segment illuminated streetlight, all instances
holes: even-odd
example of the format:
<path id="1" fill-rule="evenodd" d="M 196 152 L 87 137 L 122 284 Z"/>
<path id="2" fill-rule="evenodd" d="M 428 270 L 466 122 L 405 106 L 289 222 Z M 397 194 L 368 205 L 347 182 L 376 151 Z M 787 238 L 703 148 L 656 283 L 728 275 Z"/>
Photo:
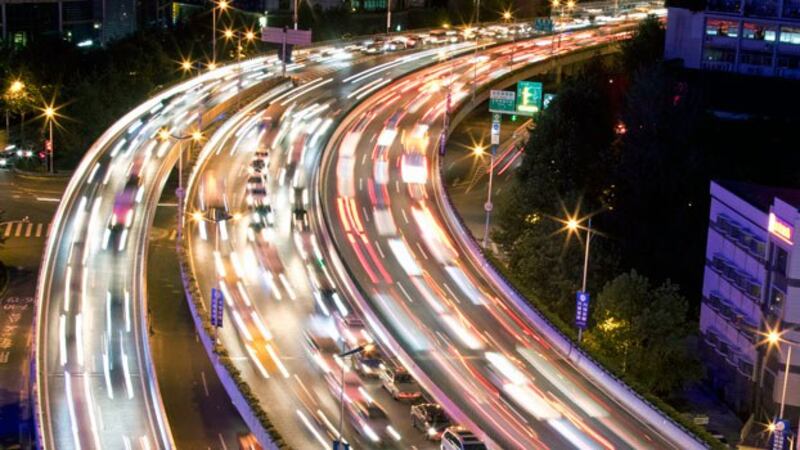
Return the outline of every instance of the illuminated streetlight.
<path id="1" fill-rule="evenodd" d="M 217 65 L 215 61 L 211 61 L 207 63 L 207 67 L 209 70 L 213 70 L 217 68 Z"/>
<path id="2" fill-rule="evenodd" d="M 230 4 L 227 0 L 220 0 L 212 10 L 212 57 L 215 61 L 217 55 L 216 50 L 216 34 L 217 32 L 216 27 L 217 9 L 221 12 L 226 11 Z"/>
<path id="3" fill-rule="evenodd" d="M 484 155 L 485 153 L 485 148 L 481 145 L 476 145 L 476 146 L 472 148 L 473 154 L 478 157 L 480 157 Z"/>
<path id="4" fill-rule="evenodd" d="M 49 136 L 48 143 L 46 147 L 47 153 L 49 153 L 49 171 L 51 174 L 54 173 L 54 153 L 53 130 L 53 124 L 55 121 L 57 113 L 57 109 L 51 104 L 45 106 L 42 110 L 42 112 L 49 129 Z"/>
<path id="5" fill-rule="evenodd" d="M 777 347 L 780 351 L 782 343 L 787 346 L 787 350 L 781 398 L 779 419 L 783 419 L 784 415 L 786 394 L 793 347 L 798 344 L 794 342 L 786 340 L 782 338 L 783 332 L 776 327 L 768 330 L 765 334 L 765 341 L 769 347 Z M 770 432 L 774 431 L 775 424 L 771 423 L 772 428 Z"/>
<path id="6" fill-rule="evenodd" d="M 256 37 L 255 33 L 252 31 L 248 30 L 245 34 L 245 39 L 249 41 L 253 41 Z"/>
<path id="7" fill-rule="evenodd" d="M 231 39 L 234 35 L 234 31 L 230 29 L 226 29 L 223 34 L 226 39 Z"/>
<path id="8" fill-rule="evenodd" d="M 9 87 L 9 92 L 13 94 L 16 94 L 20 92 L 24 89 L 25 85 L 22 81 L 17 79 L 13 81 Z"/>
<path id="9" fill-rule="evenodd" d="M 585 219 L 587 223 L 586 228 L 586 235 L 584 255 L 584 262 L 583 266 L 581 290 L 580 293 L 586 293 L 590 244 L 592 238 L 593 232 L 591 225 L 591 217 L 581 219 L 574 216 L 562 221 L 564 228 L 569 233 L 578 233 L 582 227 L 581 224 Z M 578 331 L 578 342 L 581 342 L 583 329 L 579 326 Z"/>
<path id="10" fill-rule="evenodd" d="M 512 15 L 510 11 L 505 11 L 504 13 L 503 11 L 502 17 L 504 20 L 509 21 L 512 19 Z"/>
<path id="11" fill-rule="evenodd" d="M 186 59 L 181 62 L 181 67 L 184 72 L 188 72 L 192 70 L 193 66 L 193 64 L 191 60 Z"/>
<path id="12" fill-rule="evenodd" d="M 171 136 L 171 135 L 170 131 L 166 128 L 160 128 L 157 134 L 157 138 L 162 141 L 164 141 L 168 140 Z"/>
<path id="13" fill-rule="evenodd" d="M 199 130 L 194 130 L 191 134 L 191 139 L 196 142 L 198 142 L 202 141 L 203 137 L 203 135 L 201 131 Z"/>

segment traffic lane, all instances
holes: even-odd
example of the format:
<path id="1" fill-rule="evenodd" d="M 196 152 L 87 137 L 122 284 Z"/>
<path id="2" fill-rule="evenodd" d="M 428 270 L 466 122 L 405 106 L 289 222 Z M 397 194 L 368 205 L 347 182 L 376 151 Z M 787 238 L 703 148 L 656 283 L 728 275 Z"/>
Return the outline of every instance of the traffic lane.
<path id="1" fill-rule="evenodd" d="M 0 209 L 6 211 L 2 221 L 20 220 L 26 216 L 34 223 L 49 223 L 54 213 L 63 192 L 70 177 L 25 176 L 19 175 L 8 169 L 0 170 Z M 0 232 L 4 231 L 0 227 Z"/>
<path id="2" fill-rule="evenodd" d="M 490 320 L 485 307 L 481 306 L 475 306 L 470 302 L 466 300 L 462 295 L 458 297 L 453 297 L 455 303 L 451 302 L 452 306 L 463 314 L 463 309 L 475 309 L 475 311 L 464 315 L 470 318 L 470 322 L 475 328 L 484 332 L 493 344 L 503 346 L 499 349 L 502 354 L 516 354 L 516 347 L 521 345 L 526 346 L 531 344 L 523 341 L 517 342 L 513 339 L 510 340 L 505 337 L 513 334 L 512 333 L 524 336 L 524 330 L 512 330 L 516 327 L 512 320 L 500 318 Z M 413 254 L 419 252 L 418 258 L 426 269 L 431 280 L 434 280 L 440 284 L 438 291 L 446 296 L 447 291 L 452 295 L 460 289 L 456 286 L 450 287 L 454 280 L 448 284 L 445 280 L 452 279 L 452 275 L 446 271 L 442 270 L 440 265 L 435 263 L 427 264 L 428 256 L 423 250 L 427 244 L 422 240 L 418 239 L 418 236 L 426 231 L 411 225 L 407 233 L 404 233 L 404 237 L 410 243 L 414 243 L 410 246 L 413 250 Z M 403 226 L 405 216 L 405 211 L 410 211 L 417 202 L 413 200 L 404 192 L 400 194 L 402 190 L 398 187 L 396 193 L 400 195 L 392 196 L 391 208 L 395 211 L 394 220 Z M 498 335 L 497 333 L 491 333 L 487 330 L 498 330 L 499 321 L 507 322 L 502 324 L 506 330 L 511 330 L 511 333 Z M 410 115 L 402 119 L 408 125 L 416 124 L 417 118 Z M 548 393 L 556 390 L 554 386 L 539 382 L 543 390 Z M 368 176 L 373 173 L 372 166 L 366 166 L 359 175 L 364 176 Z M 377 128 L 382 128 L 382 120 L 387 118 L 379 116 L 374 117 Z M 394 178 L 398 178 L 396 171 L 396 164 L 389 164 L 392 168 L 390 171 L 390 177 Z M 366 135 L 373 135 L 381 130 L 367 128 Z M 394 147 L 395 154 L 389 157 L 395 157 L 403 150 Z M 401 277 L 403 276 L 402 271 L 395 272 L 389 269 L 390 273 L 394 273 Z M 473 283 L 480 278 L 470 274 Z M 362 196 L 361 202 L 367 202 L 366 196 Z M 487 373 L 483 375 L 488 379 L 491 375 Z M 428 192 L 429 197 L 433 195 L 433 192 Z M 410 125 L 405 128 L 410 129 Z M 365 220 L 370 219 L 365 216 Z M 435 323 L 432 327 L 436 327 Z M 537 377 L 541 380 L 541 376 Z M 604 440 L 599 438 L 601 442 Z M 482 290 L 486 287 L 481 287 Z"/>
<path id="3" fill-rule="evenodd" d="M 381 130 L 371 130 L 375 133 L 376 133 L 380 131 Z M 400 220 L 398 216 L 396 219 L 399 220 Z M 367 134 L 369 134 L 368 132 Z"/>
<path id="4" fill-rule="evenodd" d="M 148 304 L 151 329 L 150 342 L 161 394 L 177 448 L 238 448 L 238 436 L 249 434 L 249 430 L 230 401 L 197 336 L 184 294 L 175 249 L 176 243 L 174 233 L 176 208 L 164 206 L 157 209 L 153 228 L 151 232 L 147 268 Z"/>
<path id="5" fill-rule="evenodd" d="M 362 265 L 354 264 L 349 267 L 355 272 L 355 279 L 360 280 L 360 286 L 365 287 L 366 295 L 373 308 L 404 344 L 412 357 L 435 382 L 448 393 L 450 401 L 456 401 L 462 411 L 479 411 L 481 417 L 475 419 L 484 431 L 492 432 L 492 438 L 500 445 L 506 448 L 523 448 L 525 442 L 536 438 L 537 434 L 528 430 L 526 425 L 517 418 L 516 414 L 501 405 L 498 398 L 482 395 L 481 383 L 469 370 L 464 371 L 457 367 L 462 358 L 450 352 L 448 341 L 437 330 L 440 326 L 435 318 L 436 314 L 423 309 L 410 311 L 408 304 L 417 303 L 422 296 L 416 296 L 416 303 L 408 293 L 414 289 L 411 283 L 397 284 L 404 273 L 402 268 L 385 256 L 386 252 L 377 245 L 375 254 L 381 255 L 380 260 L 371 259 L 355 249 L 361 243 L 355 243 L 339 231 L 346 228 L 337 223 L 333 228 L 334 235 L 340 242 L 339 249 L 345 261 L 360 261 Z M 389 274 L 390 280 L 380 280 L 377 286 L 372 280 L 376 276 L 365 269 L 365 260 L 386 266 L 383 273 Z M 326 193 L 336 192 L 335 180 L 328 178 Z M 460 380 L 453 384 L 443 373 L 461 375 Z M 372 246 L 381 237 L 371 236 L 364 246 Z M 368 168 L 363 172 L 371 177 L 369 158 L 361 165 Z M 379 130 L 367 129 L 365 136 L 375 135 Z M 376 222 L 365 217 L 367 229 Z M 549 442 L 563 442 L 555 436 L 550 436 Z M 439 348 L 440 342 L 444 342 L 444 348 Z M 477 356 L 466 354 L 467 359 Z M 547 434 L 549 430 L 536 431 Z M 360 216 L 362 210 L 356 207 Z M 396 195 L 393 201 L 402 196 Z M 469 381 L 468 386 L 463 383 Z"/>
<path id="6" fill-rule="evenodd" d="M 483 329 L 487 330 L 496 329 L 497 321 L 491 321 L 487 320 L 489 317 L 485 312 L 483 307 L 476 307 L 468 302 L 466 303 L 462 302 L 458 305 L 466 305 L 465 308 L 470 309 L 475 309 L 476 311 L 472 314 L 469 315 L 476 321 L 483 324 Z M 400 196 L 398 204 L 397 198 L 393 205 L 397 210 L 408 210 L 411 205 L 407 203 L 402 205 L 404 199 L 408 198 Z M 440 273 L 432 276 L 433 279 L 438 280 L 443 280 L 447 279 L 447 273 Z M 412 240 L 414 236 L 418 236 L 415 229 L 405 237 Z M 479 274 L 473 273 L 473 280 L 481 280 Z M 409 117 L 409 121 L 413 124 L 417 118 Z M 400 214 L 396 214 L 395 219 L 396 221 L 400 221 Z M 506 344 L 512 346 L 509 348 L 513 349 L 513 342 L 509 342 Z M 430 149 L 429 154 L 433 154 L 434 149 Z M 496 336 L 493 341 L 501 341 Z M 433 192 L 429 191 L 429 196 L 433 196 Z M 623 417 L 623 421 L 627 422 L 627 417 Z M 561 359 L 556 356 L 556 361 L 560 361 Z M 518 334 L 525 330 L 517 330 Z M 437 217 L 444 217 L 441 213 Z M 627 423 L 628 426 L 634 425 L 635 424 Z M 610 404 L 605 406 L 610 409 Z M 426 259 L 425 254 L 421 255 Z M 364 171 L 368 174 L 368 169 Z M 487 288 L 487 286 L 483 286 L 482 288 Z M 430 265 L 426 265 L 426 267 L 430 267 Z M 539 350 L 547 350 L 546 348 Z M 590 386 L 586 386 L 586 388 L 590 388 Z M 593 394 L 600 394 L 596 392 Z M 627 444 L 631 444 L 629 441 Z"/>
<path id="7" fill-rule="evenodd" d="M 30 354 L 33 335 L 32 330 L 35 290 L 37 270 L 35 266 L 20 267 L 20 258 L 15 258 L 13 267 L 9 267 L 10 279 L 6 289 L 0 288 L 0 447 L 11 448 L 16 445 L 27 448 L 32 446 L 34 437 L 32 418 L 32 410 L 33 404 L 30 398 Z M 6 260 L 1 249 L 0 258 Z"/>
<path id="8" fill-rule="evenodd" d="M 57 237 L 57 266 L 68 267 L 65 273 L 54 273 L 50 288 L 56 300 L 48 302 L 51 328 L 48 332 L 48 341 L 54 351 L 45 356 L 48 365 L 59 369 L 49 371 L 48 383 L 64 386 L 62 391 L 50 396 L 55 400 L 48 403 L 49 412 L 65 418 L 67 424 L 82 422 L 81 433 L 57 433 L 65 446 L 78 439 L 85 444 L 107 439 L 120 443 L 151 435 L 145 429 L 152 425 L 151 418 L 139 402 L 147 402 L 143 381 L 135 367 L 132 371 L 131 366 L 141 364 L 139 341 L 130 331 L 109 333 L 105 324 L 111 308 L 105 293 L 123 291 L 121 285 L 132 278 L 127 272 L 132 265 L 128 253 L 110 255 L 100 250 L 100 239 L 104 232 L 113 203 L 114 193 L 121 189 L 125 177 L 109 177 L 108 183 L 101 185 L 100 180 L 80 185 L 74 199 L 83 198 L 87 200 L 69 210 L 63 235 Z M 112 426 L 99 427 L 104 411 L 113 410 L 125 421 L 125 430 L 117 430 Z M 103 158 L 108 174 L 124 171 L 128 164 L 124 153 L 113 159 Z M 138 332 L 138 316 L 134 312 L 133 332 Z M 80 364 L 81 353 L 87 354 L 86 364 Z M 86 376 L 88 372 L 101 373 L 103 377 Z M 135 232 L 139 229 L 135 219 L 131 229 Z M 69 378 L 60 379 L 65 367 Z M 120 398 L 119 391 L 127 392 L 126 398 Z M 100 437 L 101 432 L 110 428 L 111 432 Z M 115 390 L 118 394 L 116 398 L 111 398 Z M 134 217 L 141 221 L 140 212 Z M 138 302 L 133 302 L 132 308 L 136 308 Z M 62 357 L 68 362 L 62 366 Z M 113 370 L 113 376 L 106 375 Z"/>
<path id="9" fill-rule="evenodd" d="M 265 301 L 256 302 L 263 317 L 269 318 L 269 327 L 283 355 L 281 357 L 291 372 L 307 375 L 314 380 L 310 384 L 307 380 L 304 385 L 310 385 L 319 393 L 318 385 L 322 375 L 317 373 L 318 368 L 308 363 L 302 335 L 303 324 L 314 309 L 307 281 L 302 270 L 302 264 L 290 239 L 283 238 L 290 232 L 291 227 L 279 226 L 283 239 L 276 239 L 263 245 L 279 249 L 281 261 L 286 262 L 288 278 L 294 287 L 295 300 L 291 300 L 284 292 L 283 301 L 277 301 L 274 296 L 263 295 L 257 291 L 249 296 Z M 245 178 L 247 174 L 245 170 L 244 177 L 240 176 L 233 179 L 237 181 L 226 183 L 227 195 L 231 205 L 243 205 L 246 188 Z M 282 225 L 289 225 L 291 221 L 291 213 L 288 208 L 287 193 L 284 189 L 281 202 L 273 202 L 278 223 Z M 237 151 L 234 159 L 233 167 L 245 168 L 252 156 Z M 329 387 L 321 383 L 323 398 L 333 399 Z M 402 414 L 393 414 L 390 407 L 388 412 L 396 417 L 407 418 L 408 412 L 401 406 Z M 274 150 L 270 156 L 274 160 L 283 160 L 279 150 Z M 291 367 L 296 364 L 296 359 L 304 360 L 301 368 L 295 371 Z M 378 397 L 389 397 L 378 390 L 371 393 Z M 241 233 L 232 233 L 230 239 L 234 242 Z M 386 398 L 378 398 L 384 406 L 393 406 L 385 402 Z M 208 170 L 219 170 L 211 162 Z M 300 280 L 293 278 L 299 269 Z M 241 255 L 243 246 L 239 245 L 237 251 Z M 423 447 L 427 443 L 423 441 L 416 447 Z M 401 427 L 401 434 L 410 437 Z M 280 207 L 275 203 L 283 203 L 285 207 Z M 239 223 L 238 227 L 247 226 Z M 409 421 L 401 420 L 405 424 Z"/>

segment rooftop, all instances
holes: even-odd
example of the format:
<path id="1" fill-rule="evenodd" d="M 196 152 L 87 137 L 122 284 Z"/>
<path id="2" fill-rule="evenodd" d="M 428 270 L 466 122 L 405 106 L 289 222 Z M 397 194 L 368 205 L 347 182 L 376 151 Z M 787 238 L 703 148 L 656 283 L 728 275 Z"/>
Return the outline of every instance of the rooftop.
<path id="1" fill-rule="evenodd" d="M 800 189 L 784 188 L 780 187 L 766 186 L 748 182 L 727 180 L 714 180 L 715 183 L 726 189 L 765 213 L 769 211 L 776 197 L 800 210 Z"/>

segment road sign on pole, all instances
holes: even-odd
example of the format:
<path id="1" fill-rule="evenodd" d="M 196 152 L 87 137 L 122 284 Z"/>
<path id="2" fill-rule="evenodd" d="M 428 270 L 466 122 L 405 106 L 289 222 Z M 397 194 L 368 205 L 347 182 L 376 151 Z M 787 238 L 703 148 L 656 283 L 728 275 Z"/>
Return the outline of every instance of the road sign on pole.
<path id="1" fill-rule="evenodd" d="M 212 288 L 211 293 L 211 304 L 210 313 L 211 325 L 216 328 L 223 327 L 224 302 L 224 297 L 222 293 L 219 289 Z"/>
<path id="2" fill-rule="evenodd" d="M 521 81 L 517 83 L 516 102 L 516 113 L 518 114 L 531 116 L 540 111 L 542 107 L 543 91 L 543 86 L 541 82 Z"/>
<path id="3" fill-rule="evenodd" d="M 575 322 L 577 327 L 581 330 L 585 330 L 587 327 L 589 306 L 590 300 L 590 293 L 582 291 L 578 291 L 576 297 L 576 311 Z"/>
<path id="4" fill-rule="evenodd" d="M 494 155 L 496 152 L 496 148 L 500 143 L 501 114 L 497 113 L 493 113 L 493 117 L 491 129 L 491 150 Z"/>
<path id="5" fill-rule="evenodd" d="M 787 435 L 791 432 L 789 422 L 785 420 L 777 420 L 774 425 L 774 430 L 770 438 L 770 442 L 768 446 L 770 450 L 787 450 L 787 445 L 789 440 Z"/>
<path id="6" fill-rule="evenodd" d="M 516 95 L 514 91 L 492 90 L 490 92 L 489 111 L 495 113 L 515 114 L 515 99 Z"/>

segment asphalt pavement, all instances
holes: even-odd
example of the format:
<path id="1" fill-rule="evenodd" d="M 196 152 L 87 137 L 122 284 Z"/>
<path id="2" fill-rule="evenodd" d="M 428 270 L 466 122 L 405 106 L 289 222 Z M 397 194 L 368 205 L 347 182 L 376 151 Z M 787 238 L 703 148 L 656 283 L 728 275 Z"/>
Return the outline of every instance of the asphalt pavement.
<path id="1" fill-rule="evenodd" d="M 172 196 L 165 195 L 156 211 L 154 225 L 151 229 L 147 276 L 150 325 L 150 342 L 161 394 L 177 448 L 182 449 L 238 449 L 237 437 L 250 433 L 222 386 L 197 336 L 183 291 L 175 248 L 176 210 Z M 169 186 L 164 192 L 171 192 Z"/>
<path id="2" fill-rule="evenodd" d="M 0 448 L 28 448 L 32 446 L 33 432 L 31 419 L 33 406 L 30 400 L 30 364 L 35 288 L 45 236 L 59 197 L 68 179 L 63 177 L 21 177 L 8 170 L 0 170 L 0 209 L 5 210 L 0 227 L 0 240 L 5 240 L 0 246 L 0 260 L 7 266 L 8 284 L 0 287 Z"/>

